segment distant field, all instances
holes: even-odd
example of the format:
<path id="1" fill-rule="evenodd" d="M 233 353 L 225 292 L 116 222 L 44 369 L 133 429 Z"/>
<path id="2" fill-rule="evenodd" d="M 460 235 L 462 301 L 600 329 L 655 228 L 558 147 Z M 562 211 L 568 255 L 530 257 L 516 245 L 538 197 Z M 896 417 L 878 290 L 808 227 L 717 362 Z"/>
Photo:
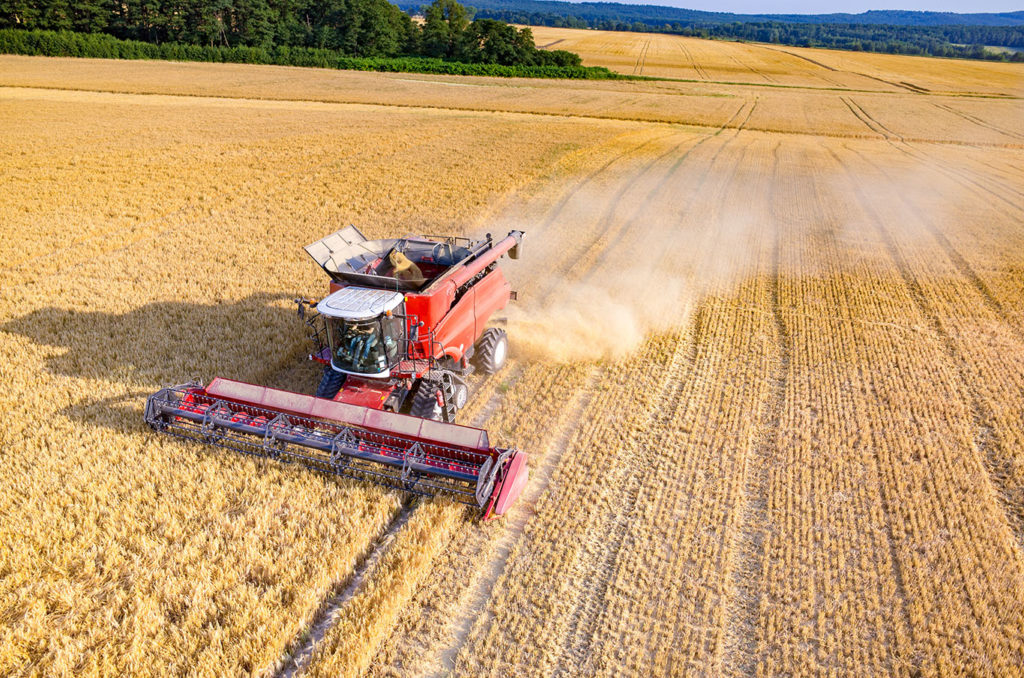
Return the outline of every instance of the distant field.
<path id="1" fill-rule="evenodd" d="M 805 50 L 634 34 L 535 28 L 537 44 L 580 51 L 586 63 L 688 81 L 574 82 L 361 73 L 263 66 L 0 57 L 0 410 L 0 675 L 287 675 L 299 656 L 299 676 L 485 675 L 1019 675 L 1024 654 L 1024 66 Z M 323 294 L 326 280 L 300 247 L 350 222 L 372 237 L 406 232 L 473 233 L 525 229 L 523 257 L 503 264 L 520 295 L 507 317 L 514 357 L 498 376 L 476 378 L 462 422 L 488 428 L 497 444 L 517 444 L 531 455 L 532 482 L 510 516 L 485 525 L 443 500 L 404 507 L 399 494 L 158 437 L 141 424 L 144 396 L 161 385 L 218 375 L 310 392 L 317 381 L 290 298 Z M 308 630 L 334 604 L 322 637 Z"/>
<path id="2" fill-rule="evenodd" d="M 598 31 L 531 26 L 537 46 L 572 51 L 581 54 L 586 65 L 604 66 L 621 73 L 709 81 L 742 82 L 763 85 L 791 85 L 828 88 L 845 88 L 885 91 L 916 91 L 1024 95 L 1024 76 L 1021 65 L 806 48 L 700 39 L 660 34 Z"/>

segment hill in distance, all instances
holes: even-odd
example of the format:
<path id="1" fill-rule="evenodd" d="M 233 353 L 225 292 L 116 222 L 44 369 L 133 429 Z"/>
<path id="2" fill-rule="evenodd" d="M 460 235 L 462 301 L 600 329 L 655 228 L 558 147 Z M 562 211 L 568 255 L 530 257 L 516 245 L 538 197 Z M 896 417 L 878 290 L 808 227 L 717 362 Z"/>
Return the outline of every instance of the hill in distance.
<path id="1" fill-rule="evenodd" d="M 482 11 L 512 11 L 534 14 L 553 14 L 590 20 L 602 20 L 705 24 L 766 22 L 770 21 L 805 24 L 866 24 L 900 26 L 1024 26 L 1024 11 L 997 13 L 964 13 L 893 10 L 873 10 L 858 14 L 839 13 L 810 15 L 794 14 L 741 14 L 712 12 L 657 5 L 639 5 L 604 2 L 566 2 L 555 0 L 472 0 L 469 4 Z M 400 0 L 395 4 L 404 9 L 416 8 L 423 3 L 416 0 Z"/>

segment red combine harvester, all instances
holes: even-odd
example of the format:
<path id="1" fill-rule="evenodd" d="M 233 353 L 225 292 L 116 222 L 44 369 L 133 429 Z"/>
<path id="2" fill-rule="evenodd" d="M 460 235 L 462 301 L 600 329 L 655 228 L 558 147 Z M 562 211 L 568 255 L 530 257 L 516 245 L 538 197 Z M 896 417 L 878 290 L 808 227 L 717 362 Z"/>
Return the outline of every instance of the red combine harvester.
<path id="1" fill-rule="evenodd" d="M 308 325 L 315 350 L 309 356 L 325 366 L 315 397 L 216 377 L 208 386 L 194 383 L 163 389 L 147 398 L 144 419 L 157 431 L 250 454 L 301 463 L 317 470 L 378 483 L 418 494 L 447 494 L 481 509 L 485 519 L 502 514 L 513 504 L 527 482 L 526 454 L 516 449 L 491 447 L 486 431 L 453 423 L 459 409 L 465 406 L 469 390 L 463 378 L 477 367 L 490 375 L 504 365 L 509 344 L 504 330 L 488 326 L 491 316 L 516 297 L 496 263 L 505 254 L 517 260 L 523 232 L 513 231 L 500 241 L 426 236 L 369 241 L 352 225 L 304 248 L 331 278 L 330 294 L 317 303 L 298 299 L 298 312 Z"/>

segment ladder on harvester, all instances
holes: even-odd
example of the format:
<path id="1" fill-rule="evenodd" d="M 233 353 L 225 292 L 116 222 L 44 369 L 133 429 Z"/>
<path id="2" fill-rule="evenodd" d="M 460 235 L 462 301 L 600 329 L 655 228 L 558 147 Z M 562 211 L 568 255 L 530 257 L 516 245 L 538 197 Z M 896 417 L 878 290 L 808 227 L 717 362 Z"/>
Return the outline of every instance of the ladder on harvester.
<path id="1" fill-rule="evenodd" d="M 443 406 L 442 421 L 450 423 L 454 422 L 457 411 L 455 400 L 455 384 L 453 376 L 449 371 L 441 371 L 440 376 L 440 381 L 444 404 Z"/>

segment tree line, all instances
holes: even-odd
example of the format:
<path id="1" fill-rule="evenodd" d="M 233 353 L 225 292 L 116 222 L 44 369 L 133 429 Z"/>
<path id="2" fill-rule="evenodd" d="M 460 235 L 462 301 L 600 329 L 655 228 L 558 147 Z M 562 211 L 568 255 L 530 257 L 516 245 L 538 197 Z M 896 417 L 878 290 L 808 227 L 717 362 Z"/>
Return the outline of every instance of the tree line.
<path id="1" fill-rule="evenodd" d="M 725 20 L 739 15 L 721 15 L 723 20 L 710 20 L 711 13 L 649 6 L 629 6 L 610 3 L 587 3 L 577 4 L 515 0 L 477 0 L 476 16 L 521 24 L 619 31 L 656 32 L 696 37 L 753 41 L 805 47 L 819 47 L 860 51 L 1024 62 L 1024 51 L 995 52 L 984 47 L 995 46 L 1024 50 L 1024 25 L 905 25 L 832 23 L 816 21 L 804 23 L 774 20 Z M 669 19 L 687 13 L 702 17 L 689 20 Z M 408 0 L 398 0 L 401 6 Z"/>
<path id="2" fill-rule="evenodd" d="M 213 48 L 256 48 L 264 50 L 281 47 L 327 50 L 345 57 L 373 58 L 396 57 L 425 57 L 459 62 L 525 67 L 581 68 L 580 56 L 564 50 L 537 50 L 530 29 L 518 29 L 494 18 L 474 19 L 469 10 L 456 0 L 437 0 L 422 9 L 424 20 L 420 24 L 388 0 L 0 0 L 0 28 L 109 35 L 122 40 L 158 44 L 198 45 Z"/>
<path id="3" fill-rule="evenodd" d="M 284 65 L 291 66 L 386 72 L 409 72 L 456 75 L 507 77 L 597 79 L 614 79 L 629 78 L 600 67 L 575 67 L 523 65 L 505 65 L 494 63 L 470 63 L 418 56 L 376 57 L 357 57 L 344 55 L 335 50 L 277 45 L 269 48 L 241 46 L 231 47 L 175 43 L 171 42 L 155 43 L 119 39 L 107 34 L 0 28 L 0 54 L 14 54 L 36 56 L 185 61 Z"/>

